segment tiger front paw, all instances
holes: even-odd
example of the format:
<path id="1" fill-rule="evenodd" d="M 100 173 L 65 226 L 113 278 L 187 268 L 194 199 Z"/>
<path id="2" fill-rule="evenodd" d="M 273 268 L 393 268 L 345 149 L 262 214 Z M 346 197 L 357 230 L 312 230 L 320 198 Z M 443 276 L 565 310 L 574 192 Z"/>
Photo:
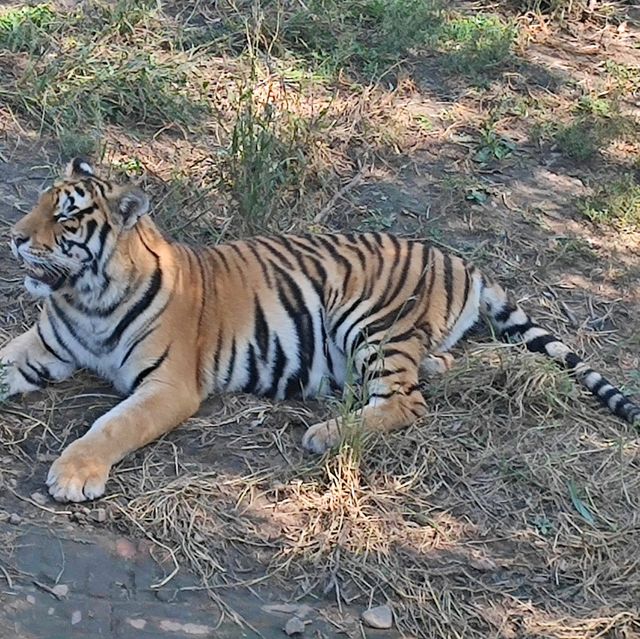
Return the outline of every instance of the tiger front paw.
<path id="1" fill-rule="evenodd" d="M 307 430 L 302 439 L 302 444 L 305 449 L 316 454 L 321 454 L 332 448 L 338 444 L 340 440 L 340 430 L 335 419 L 313 425 Z"/>
<path id="2" fill-rule="evenodd" d="M 49 487 L 49 492 L 56 501 L 63 502 L 80 502 L 97 498 L 103 495 L 111 466 L 98 458 L 95 451 L 91 451 L 87 445 L 79 440 L 70 445 L 52 465 L 49 471 L 46 482 Z"/>

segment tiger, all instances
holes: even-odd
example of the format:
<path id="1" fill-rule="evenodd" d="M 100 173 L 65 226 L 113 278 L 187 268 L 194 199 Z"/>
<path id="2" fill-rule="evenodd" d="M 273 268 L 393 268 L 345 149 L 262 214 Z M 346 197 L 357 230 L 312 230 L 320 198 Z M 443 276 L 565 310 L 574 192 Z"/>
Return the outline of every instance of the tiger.
<path id="1" fill-rule="evenodd" d="M 640 420 L 640 408 L 552 333 L 535 323 L 498 283 L 464 258 L 420 240 L 380 232 L 263 235 L 202 248 L 168 240 L 149 216 L 150 200 L 141 187 L 99 177 L 87 159 L 73 158 L 58 181 L 41 193 L 35 206 L 10 229 L 11 250 L 23 270 L 25 291 L 42 301 L 37 323 L 0 349 L 0 362 L 8 395 L 27 393 L 69 377 L 79 369 L 90 369 L 111 383 L 124 399 L 92 424 L 86 433 L 68 445 L 50 467 L 46 480 L 50 495 L 59 502 L 81 502 L 103 496 L 112 466 L 130 453 L 160 437 L 194 414 L 206 397 L 214 393 L 245 392 L 280 399 L 321 396 L 342 387 L 354 374 L 362 385 L 363 402 L 354 413 L 310 425 L 302 437 L 302 448 L 319 455 L 338 445 L 347 418 L 365 432 L 388 432 L 408 426 L 426 417 L 427 407 L 421 385 L 425 373 L 446 371 L 454 364 L 450 350 L 484 317 L 500 337 L 523 342 L 528 350 L 546 355 L 564 368 L 614 414 L 634 425 Z"/>

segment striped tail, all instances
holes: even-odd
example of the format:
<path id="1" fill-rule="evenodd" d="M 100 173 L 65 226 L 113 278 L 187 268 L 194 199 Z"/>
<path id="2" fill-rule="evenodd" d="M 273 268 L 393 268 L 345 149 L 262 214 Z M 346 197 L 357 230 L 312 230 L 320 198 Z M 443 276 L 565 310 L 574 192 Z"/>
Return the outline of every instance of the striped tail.
<path id="1" fill-rule="evenodd" d="M 497 332 L 503 337 L 522 340 L 529 351 L 543 353 L 565 368 L 605 406 L 614 414 L 632 424 L 640 424 L 640 406 L 634 403 L 619 389 L 613 385 L 602 375 L 588 366 L 576 353 L 550 332 L 534 323 L 528 315 L 516 304 L 510 301 L 501 286 L 485 279 L 485 285 L 482 291 L 481 298 L 484 308 Z"/>

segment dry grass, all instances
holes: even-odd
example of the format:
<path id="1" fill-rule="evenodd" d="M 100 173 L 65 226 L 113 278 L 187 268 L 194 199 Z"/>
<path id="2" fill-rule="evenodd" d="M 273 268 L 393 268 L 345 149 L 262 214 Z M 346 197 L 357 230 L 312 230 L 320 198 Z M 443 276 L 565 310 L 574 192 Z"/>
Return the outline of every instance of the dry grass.
<path id="1" fill-rule="evenodd" d="M 254 586 L 272 578 L 288 586 L 294 597 L 323 593 L 345 606 L 366 606 L 369 600 L 391 602 L 400 628 L 421 637 L 549 636 L 565 639 L 571 637 L 632 636 L 640 622 L 633 612 L 640 593 L 638 580 L 639 445 L 618 421 L 598 411 L 564 373 L 514 347 L 475 345 L 452 374 L 428 386 L 431 416 L 408 431 L 349 445 L 319 461 L 304 459 L 298 449 L 298 431 L 291 432 L 290 422 L 311 417 L 303 412 L 278 416 L 274 408 L 249 399 L 220 422 L 231 447 L 250 465 L 244 470 L 189 468 L 162 443 L 142 458 L 142 467 L 122 469 L 119 476 L 124 497 L 112 511 L 122 529 L 160 541 L 179 564 L 185 561 L 217 598 L 226 587 L 240 584 Z M 211 437 L 210 443 L 221 446 L 217 424 L 191 420 L 188 437 Z M 245 426 L 258 414 L 265 425 Z"/>
<path id="2" fill-rule="evenodd" d="M 338 1 L 308 24 L 319 26 L 313 43 L 301 40 L 305 17 L 318 3 L 212 3 L 175 2 L 157 13 L 155 3 L 136 2 L 134 20 L 118 5 L 92 3 L 89 23 L 69 21 L 57 10 L 51 21 L 10 32 L 12 39 L 0 52 L 0 112 L 6 159 L 47 132 L 58 135 L 48 156 L 28 159 L 45 171 L 83 144 L 116 173 L 136 178 L 151 192 L 158 221 L 173 237 L 213 244 L 258 230 L 386 228 L 421 237 L 472 256 L 525 298 L 538 318 L 597 363 L 609 362 L 613 379 L 637 384 L 639 234 L 606 229 L 597 232 L 578 215 L 577 198 L 567 187 L 579 178 L 592 185 L 634 171 L 636 60 L 626 51 L 623 67 L 605 63 L 625 45 L 633 54 L 632 23 L 618 30 L 624 5 L 603 3 L 587 16 L 580 2 L 509 2 L 511 17 L 473 3 L 457 3 L 391 51 L 391 23 L 383 3 L 362 0 L 345 12 Z M 121 463 L 102 502 L 116 530 L 152 539 L 166 574 L 155 586 L 170 588 L 177 567 L 191 568 L 222 606 L 228 588 L 282 585 L 291 597 L 336 601 L 344 613 L 333 622 L 353 634 L 359 631 L 351 614 L 374 602 L 391 602 L 399 629 L 419 637 L 546 637 L 556 639 L 640 637 L 638 439 L 629 428 L 600 411 L 561 371 L 515 347 L 473 343 L 450 374 L 424 385 L 431 412 L 422 424 L 386 437 L 352 438 L 337 452 L 318 460 L 298 450 L 303 428 L 341 407 L 267 403 L 247 396 L 219 398 L 172 434 Z M 117 400 L 103 387 L 78 395 L 81 380 L 58 387 L 28 402 L 2 405 L 0 486 L 9 488 L 2 501 L 40 489 L 49 461 Z M 9 270 L 2 280 L 0 343 L 31 325 L 36 311 Z M 558 127 L 582 122 L 595 117 L 607 133 L 589 147 L 591 163 L 577 164 L 567 149 L 582 148 L 580 134 L 558 145 Z M 63 80 L 79 51 L 65 34 L 77 37 L 93 64 L 82 78 L 91 85 L 106 82 L 87 105 L 68 98 L 83 95 L 83 84 Z M 154 58 L 147 84 L 117 81 L 128 69 L 116 54 L 123 51 Z M 33 195 L 7 183 L 7 201 L 28 209 Z M 625 121 L 624 134 L 609 122 L 619 116 Z M 50 89 L 52 101 L 43 108 L 39 100 Z M 540 185 L 530 177 L 541 173 L 549 179 Z M 64 507 L 76 520 L 82 509 Z M 32 84 L 40 72 L 50 83 Z M 577 8 L 584 22 L 569 21 Z M 62 56 L 39 55 L 53 47 Z"/>

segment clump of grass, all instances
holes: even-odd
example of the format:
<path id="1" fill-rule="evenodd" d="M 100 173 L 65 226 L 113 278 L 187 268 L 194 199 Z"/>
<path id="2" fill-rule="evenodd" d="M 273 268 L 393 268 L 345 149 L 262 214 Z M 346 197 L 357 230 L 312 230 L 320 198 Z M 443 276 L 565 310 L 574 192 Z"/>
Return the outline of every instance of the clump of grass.
<path id="1" fill-rule="evenodd" d="M 622 229 L 640 230 L 640 186 L 632 174 L 627 174 L 620 178 L 604 184 L 590 197 L 580 201 L 578 207 L 581 214 L 592 222 Z"/>
<path id="2" fill-rule="evenodd" d="M 533 12 L 551 15 L 552 17 L 561 19 L 567 17 L 573 17 L 581 14 L 588 7 L 588 0 L 512 0 L 510 4 L 523 12 L 531 11 Z"/>
<path id="3" fill-rule="evenodd" d="M 49 42 L 49 34 L 55 23 L 56 15 L 48 4 L 41 4 L 29 7 L 12 8 L 0 14 L 0 49 L 7 49 L 14 52 L 42 53 Z"/>
<path id="4" fill-rule="evenodd" d="M 125 125 L 130 128 L 155 129 L 176 126 L 190 127 L 198 123 L 207 109 L 191 81 L 190 65 L 185 59 L 160 50 L 162 34 L 152 35 L 142 22 L 149 13 L 147 0 L 131 3 L 119 2 L 111 6 L 95 3 L 89 5 L 84 13 L 57 14 L 46 5 L 10 12 L 0 20 L 0 44 L 15 50 L 28 47 L 31 55 L 18 66 L 15 75 L 0 79 L 0 98 L 17 112 L 28 115 L 39 125 L 59 137 L 65 154 L 94 152 L 105 126 L 109 124 Z M 151 39 L 156 37 L 155 46 L 148 46 Z M 43 55 L 34 55 L 34 47 Z"/>
<path id="5" fill-rule="evenodd" d="M 575 108 L 575 117 L 569 122 L 556 128 L 554 134 L 555 141 L 559 149 L 568 156 L 580 162 L 584 162 L 592 159 L 602 151 L 606 150 L 613 141 L 635 134 L 635 124 L 626 116 L 621 113 L 617 102 L 595 96 L 588 96 L 581 97 Z"/>
<path id="6" fill-rule="evenodd" d="M 504 160 L 510 156 L 515 152 L 516 148 L 513 142 L 498 133 L 492 124 L 482 128 L 477 150 L 473 157 L 474 161 L 484 165 L 491 162 Z"/>
<path id="7" fill-rule="evenodd" d="M 511 54 L 516 34 L 515 26 L 497 15 L 479 13 L 471 16 L 455 16 L 449 19 L 443 27 L 439 36 L 439 48 L 446 54 L 444 61 L 447 67 L 457 72 L 477 76 L 483 75 L 506 62 Z"/>
<path id="8" fill-rule="evenodd" d="M 605 60 L 605 70 L 616 91 L 623 97 L 636 95 L 640 90 L 640 66 L 633 66 L 611 60 Z"/>
<path id="9" fill-rule="evenodd" d="M 285 48 L 301 57 L 318 71 L 332 77 L 344 68 L 371 77 L 378 74 L 387 67 L 397 62 L 411 49 L 435 41 L 442 20 L 444 3 L 440 0 L 350 0 L 346 2 L 339 0 L 312 0 L 306 3 L 295 4 L 291 11 L 279 18 L 283 22 L 281 32 Z"/>
<path id="10" fill-rule="evenodd" d="M 239 95 L 236 119 L 232 129 L 230 142 L 227 151 L 225 173 L 227 185 L 236 203 L 240 222 L 245 232 L 254 233 L 270 229 L 281 230 L 290 225 L 292 220 L 290 206 L 301 186 L 306 162 L 304 147 L 308 140 L 308 130 L 303 120 L 280 108 L 268 97 L 263 100 L 258 98 L 250 85 Z"/>

